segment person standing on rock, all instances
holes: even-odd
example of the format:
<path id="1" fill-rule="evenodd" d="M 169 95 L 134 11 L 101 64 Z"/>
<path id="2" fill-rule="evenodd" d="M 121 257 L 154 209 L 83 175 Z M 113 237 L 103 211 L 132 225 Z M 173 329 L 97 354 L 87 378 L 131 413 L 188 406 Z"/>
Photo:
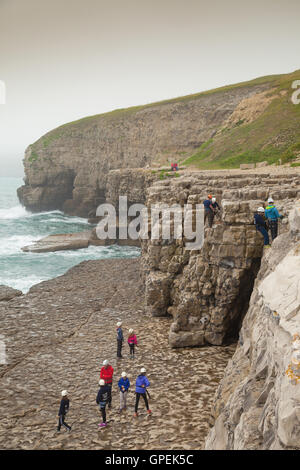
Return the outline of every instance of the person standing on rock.
<path id="1" fill-rule="evenodd" d="M 214 212 L 213 217 L 213 219 L 216 214 L 220 214 L 218 216 L 219 219 L 220 217 L 221 209 L 215 197 L 213 197 L 211 201 L 212 201 L 212 205 Z"/>
<path id="2" fill-rule="evenodd" d="M 129 329 L 129 333 L 128 342 L 130 350 L 130 358 L 134 359 L 135 351 L 135 346 L 137 346 L 137 338 L 135 334 L 133 328 Z"/>
<path id="3" fill-rule="evenodd" d="M 259 207 L 256 212 L 254 216 L 254 223 L 256 227 L 256 230 L 260 232 L 263 235 L 264 239 L 264 245 L 266 246 L 270 246 L 269 237 L 267 229 L 267 225 L 264 217 L 264 213 L 265 211 L 263 207 Z"/>
<path id="4" fill-rule="evenodd" d="M 146 369 L 142 367 L 140 375 L 139 375 L 136 380 L 136 397 L 135 410 L 134 417 L 138 417 L 138 408 L 140 397 L 142 397 L 145 403 L 146 408 L 149 415 L 151 414 L 151 409 L 150 411 L 148 402 L 147 395 L 148 392 L 146 388 L 150 386 L 150 382 L 146 376 Z"/>
<path id="5" fill-rule="evenodd" d="M 127 376 L 126 372 L 122 372 L 121 377 L 118 382 L 119 390 L 120 388 L 120 411 L 118 412 L 122 413 L 123 408 L 125 411 L 127 407 L 127 399 L 128 391 L 130 386 L 130 382 Z"/>
<path id="6" fill-rule="evenodd" d="M 205 212 L 204 215 L 204 226 L 206 222 L 206 220 L 208 217 L 209 227 L 211 228 L 213 223 L 214 213 L 214 209 L 212 203 L 212 195 L 209 194 L 207 199 L 203 202 Z"/>
<path id="7" fill-rule="evenodd" d="M 100 375 L 100 379 L 103 379 L 105 383 L 106 386 L 107 384 L 110 388 L 110 390 L 112 390 L 113 374 L 114 370 L 112 366 L 110 365 L 108 360 L 104 360 L 103 363 L 103 367 L 101 368 Z M 112 398 L 111 393 L 108 402 L 108 408 L 111 408 L 111 404 Z"/>
<path id="8" fill-rule="evenodd" d="M 117 356 L 118 358 L 122 358 L 121 352 L 122 350 L 123 340 L 124 342 L 123 332 L 121 326 L 122 328 L 122 322 L 118 322 L 117 325 Z"/>
<path id="9" fill-rule="evenodd" d="M 278 233 L 278 219 L 282 219 L 283 217 L 284 216 L 280 215 L 276 207 L 275 207 L 273 199 L 270 197 L 268 200 L 268 205 L 265 210 L 265 215 L 268 221 L 271 233 L 272 238 L 272 242 L 277 237 Z"/>
<path id="10" fill-rule="evenodd" d="M 99 406 L 102 417 L 102 423 L 97 424 L 100 427 L 105 427 L 107 426 L 106 417 L 106 405 L 110 403 L 111 401 L 111 387 L 107 384 L 105 384 L 105 380 L 104 379 L 100 379 L 99 383 L 100 387 L 96 398 L 96 402 Z"/>
<path id="11" fill-rule="evenodd" d="M 72 427 L 68 425 L 65 421 L 65 417 L 67 413 L 69 410 L 69 402 L 67 390 L 63 390 L 61 393 L 62 398 L 60 404 L 60 406 L 58 414 L 59 420 L 58 424 L 57 431 L 60 431 L 62 425 L 70 432 Z"/>

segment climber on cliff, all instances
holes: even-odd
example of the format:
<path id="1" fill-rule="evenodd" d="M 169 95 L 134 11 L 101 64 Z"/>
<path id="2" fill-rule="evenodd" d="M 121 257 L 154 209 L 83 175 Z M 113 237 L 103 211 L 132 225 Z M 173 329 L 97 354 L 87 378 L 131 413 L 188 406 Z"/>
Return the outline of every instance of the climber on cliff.
<path id="1" fill-rule="evenodd" d="M 100 427 L 106 427 L 107 424 L 106 419 L 106 405 L 110 406 L 109 405 L 111 401 L 111 387 L 107 384 L 105 384 L 105 380 L 104 379 L 100 379 L 99 383 L 100 387 L 96 398 L 96 402 L 99 406 L 102 417 L 102 423 L 97 424 Z"/>
<path id="2" fill-rule="evenodd" d="M 206 222 L 206 219 L 208 218 L 209 225 L 210 229 L 212 227 L 215 210 L 212 203 L 212 195 L 209 194 L 207 199 L 203 202 L 205 212 L 204 217 L 204 226 Z"/>
<path id="3" fill-rule="evenodd" d="M 264 217 L 264 213 L 265 211 L 263 207 L 259 207 L 254 215 L 254 223 L 256 227 L 257 232 L 258 231 L 263 235 L 264 239 L 264 245 L 266 246 L 270 246 L 269 238 L 266 221 Z"/>
<path id="4" fill-rule="evenodd" d="M 57 428 L 57 431 L 60 431 L 62 425 L 70 432 L 72 427 L 68 425 L 65 421 L 65 417 L 67 413 L 69 410 L 69 400 L 67 390 L 63 390 L 61 393 L 62 398 L 60 404 L 60 406 L 58 414 L 59 420 Z"/>
<path id="5" fill-rule="evenodd" d="M 122 322 L 119 321 L 117 324 L 117 356 L 118 358 L 122 358 L 121 352 L 122 350 L 123 340 L 124 342 L 123 332 L 121 326 L 122 328 Z"/>
<path id="6" fill-rule="evenodd" d="M 265 217 L 267 218 L 270 230 L 271 231 L 272 241 L 277 237 L 278 233 L 278 219 L 282 219 L 284 215 L 280 215 L 276 207 L 275 207 L 273 199 L 270 197 L 268 200 L 268 205 L 265 210 Z"/>
<path id="7" fill-rule="evenodd" d="M 214 215 L 218 214 L 218 215 L 220 219 L 221 209 L 215 197 L 212 197 L 212 206 L 214 211 Z"/>
<path id="8" fill-rule="evenodd" d="M 113 375 L 114 370 L 112 366 L 110 365 L 108 360 L 104 360 L 103 363 L 103 367 L 101 368 L 100 375 L 100 379 L 102 379 L 105 381 L 105 385 L 107 385 L 110 387 L 110 391 L 112 389 Z M 108 402 L 108 407 L 111 408 L 111 403 L 112 399 L 111 394 L 110 394 Z"/>
<path id="9" fill-rule="evenodd" d="M 148 400 L 146 395 L 148 392 L 146 388 L 150 386 L 150 382 L 146 376 L 146 369 L 143 367 L 140 372 L 141 372 L 139 376 L 137 377 L 136 382 L 136 397 L 135 410 L 134 417 L 138 417 L 138 408 L 140 397 L 142 397 L 145 403 L 146 408 L 149 415 L 151 414 L 151 410 L 149 408 Z"/>

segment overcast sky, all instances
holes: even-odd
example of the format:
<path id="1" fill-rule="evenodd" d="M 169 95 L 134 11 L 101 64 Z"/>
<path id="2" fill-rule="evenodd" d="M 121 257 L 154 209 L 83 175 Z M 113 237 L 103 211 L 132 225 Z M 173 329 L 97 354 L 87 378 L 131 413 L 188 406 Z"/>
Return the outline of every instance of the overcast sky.
<path id="1" fill-rule="evenodd" d="M 300 36 L 299 32 L 300 0 L 91 0 L 0 0 L 0 79 L 6 83 L 6 104 L 0 104 L 0 175 L 23 175 L 22 160 L 25 148 L 49 130 L 69 121 L 118 108 L 142 104 L 197 92 L 266 75 L 291 72 L 300 68 Z"/>

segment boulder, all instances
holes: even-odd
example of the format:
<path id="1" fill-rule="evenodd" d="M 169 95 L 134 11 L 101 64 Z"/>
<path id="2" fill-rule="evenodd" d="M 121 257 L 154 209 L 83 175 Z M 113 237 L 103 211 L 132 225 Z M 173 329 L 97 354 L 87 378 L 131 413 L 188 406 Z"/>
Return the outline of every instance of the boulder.
<path id="1" fill-rule="evenodd" d="M 0 285 L 0 301 L 8 301 L 14 298 L 15 297 L 23 295 L 22 291 L 21 291 L 5 285 Z"/>

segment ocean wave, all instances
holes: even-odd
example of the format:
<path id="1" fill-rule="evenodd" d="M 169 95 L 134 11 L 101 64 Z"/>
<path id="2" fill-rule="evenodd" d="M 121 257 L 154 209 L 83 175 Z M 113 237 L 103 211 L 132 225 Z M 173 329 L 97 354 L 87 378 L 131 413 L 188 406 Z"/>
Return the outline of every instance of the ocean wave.
<path id="1" fill-rule="evenodd" d="M 26 210 L 24 206 L 19 205 L 14 207 L 4 209 L 0 209 L 0 219 L 6 220 L 13 219 L 17 219 L 21 218 L 28 217 L 31 213 Z"/>

